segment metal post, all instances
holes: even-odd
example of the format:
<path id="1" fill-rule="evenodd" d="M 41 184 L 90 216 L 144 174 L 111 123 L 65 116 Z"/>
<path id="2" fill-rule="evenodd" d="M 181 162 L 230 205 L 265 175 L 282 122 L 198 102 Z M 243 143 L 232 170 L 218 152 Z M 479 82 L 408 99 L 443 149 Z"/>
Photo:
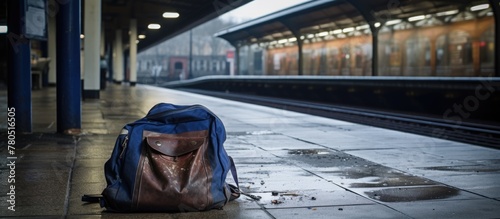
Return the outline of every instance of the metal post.
<path id="1" fill-rule="evenodd" d="M 375 27 L 375 23 L 377 22 L 377 18 L 374 15 L 372 10 L 366 7 L 366 4 L 362 3 L 364 2 L 360 0 L 350 0 L 349 3 L 357 9 L 361 14 L 369 25 L 372 33 L 372 74 L 373 76 L 377 76 L 379 75 L 378 68 L 378 31 L 379 31 L 378 27 Z"/>
<path id="2" fill-rule="evenodd" d="M 299 37 L 301 36 L 296 37 L 298 45 L 298 75 L 303 75 L 303 40 Z"/>
<path id="3" fill-rule="evenodd" d="M 239 54 L 240 52 L 240 46 L 236 43 L 232 44 L 234 48 L 235 46 L 235 53 L 234 57 L 235 63 L 235 69 L 234 73 L 235 75 L 239 75 L 239 71 L 240 67 L 239 68 L 240 60 Z"/>
<path id="4" fill-rule="evenodd" d="M 32 113 L 31 90 L 31 58 L 30 41 L 22 36 L 22 20 L 23 20 L 21 11 L 24 10 L 24 1 L 12 0 L 7 1 L 8 7 L 8 28 L 9 33 L 7 34 L 8 60 L 8 112 L 15 120 L 15 129 L 16 133 L 27 133 L 32 132 Z"/>
<path id="5" fill-rule="evenodd" d="M 130 26 L 129 31 L 130 29 L 129 42 L 129 46 L 130 44 L 129 51 L 129 78 L 130 86 L 135 86 L 137 81 L 137 41 L 136 43 L 137 37 L 137 19 L 131 19 L 130 22 Z"/>
<path id="6" fill-rule="evenodd" d="M 65 4 L 61 4 L 57 16 L 57 71 L 57 131 L 61 133 L 71 134 L 80 132 L 81 126 L 81 80 L 80 41 L 81 15 L 80 0 L 71 0 Z"/>
<path id="7" fill-rule="evenodd" d="M 489 0 L 491 6 L 494 13 L 495 23 L 495 50 L 494 55 L 495 53 L 495 60 L 494 65 L 495 72 L 492 76 L 496 77 L 500 77 L 500 39 L 499 41 L 500 33 L 500 0 Z"/>
<path id="8" fill-rule="evenodd" d="M 114 57 L 113 61 L 114 65 L 114 75 L 113 75 L 115 83 L 120 84 L 121 84 L 124 78 L 124 64 L 122 36 L 122 30 L 118 28 L 115 32 L 115 38 Z"/>
<path id="9" fill-rule="evenodd" d="M 372 76 L 377 76 L 379 75 L 378 68 L 378 29 L 374 28 L 372 28 Z"/>
<path id="10" fill-rule="evenodd" d="M 189 32 L 189 59 L 188 63 L 189 61 L 188 70 L 188 77 L 184 78 L 187 79 L 192 77 L 192 56 L 193 58 L 192 53 L 192 28 Z"/>
<path id="11" fill-rule="evenodd" d="M 100 35 L 101 27 L 101 0 L 94 0 L 92 1 L 85 1 L 84 4 L 85 9 L 84 20 L 84 29 L 85 33 L 84 44 L 84 63 L 82 63 L 84 66 L 84 88 L 83 95 L 84 99 L 99 99 L 100 95 L 100 49 L 101 33 Z"/>
<path id="12" fill-rule="evenodd" d="M 49 85 L 54 86 L 56 85 L 56 79 L 57 75 L 56 70 L 56 65 L 57 61 L 56 56 L 57 43 L 56 38 L 56 17 L 54 16 L 48 16 L 48 34 L 47 38 L 48 42 L 48 56 L 50 59 L 49 66 L 48 81 Z"/>

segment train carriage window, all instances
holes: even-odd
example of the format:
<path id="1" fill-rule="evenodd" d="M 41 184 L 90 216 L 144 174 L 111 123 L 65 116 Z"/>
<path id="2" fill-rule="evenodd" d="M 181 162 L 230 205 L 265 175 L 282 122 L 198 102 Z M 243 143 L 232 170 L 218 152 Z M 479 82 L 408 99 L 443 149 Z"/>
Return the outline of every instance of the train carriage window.
<path id="1" fill-rule="evenodd" d="M 479 56 L 480 62 L 480 76 L 492 76 L 494 73 L 494 44 L 495 40 L 494 35 L 494 25 L 492 25 L 481 35 L 479 44 L 480 48 L 480 52 Z"/>
<path id="2" fill-rule="evenodd" d="M 363 53 L 362 49 L 360 45 L 357 45 L 355 48 L 355 67 L 358 68 L 362 68 L 363 64 L 362 62 L 363 58 Z"/>
<path id="3" fill-rule="evenodd" d="M 319 71 L 319 75 L 326 75 L 327 73 L 328 68 L 327 67 L 327 48 L 324 48 L 324 47 L 320 49 L 320 56 Z"/>
<path id="4" fill-rule="evenodd" d="M 341 75 L 351 75 L 350 69 L 351 51 L 350 46 L 349 44 L 342 46 L 341 61 Z"/>
<path id="5" fill-rule="evenodd" d="M 328 61 L 329 61 L 328 66 L 329 72 L 330 70 L 329 74 L 334 75 L 339 75 L 339 49 L 336 47 L 331 47 L 330 50 Z"/>
<path id="6" fill-rule="evenodd" d="M 399 41 L 392 35 L 388 33 L 385 33 L 380 35 L 378 54 L 379 58 L 378 62 L 379 64 L 379 75 L 384 76 L 389 76 L 400 75 L 400 68 L 401 70 L 400 62 L 401 64 L 400 58 L 401 58 L 399 45 Z"/>
<path id="7" fill-rule="evenodd" d="M 291 59 L 291 74 L 294 75 L 298 75 L 298 53 L 296 48 L 294 48 L 292 52 L 289 53 L 289 55 Z"/>
<path id="8" fill-rule="evenodd" d="M 416 36 L 409 38 L 406 42 L 406 63 L 405 61 L 406 66 L 404 69 L 404 75 L 411 76 L 426 76 L 431 75 L 430 62 L 430 43 L 428 37 Z"/>
<path id="9" fill-rule="evenodd" d="M 303 73 L 307 75 L 311 75 L 312 74 L 311 69 L 311 50 L 309 49 L 304 49 L 303 52 L 303 67 L 304 71 Z"/>
<path id="10" fill-rule="evenodd" d="M 313 75 L 317 75 L 317 70 L 316 72 L 317 65 L 318 53 L 316 49 L 312 49 L 311 52 L 309 67 L 309 74 Z"/>
<path id="11" fill-rule="evenodd" d="M 254 60 L 253 58 L 254 64 L 254 68 L 255 74 L 262 75 L 263 69 L 263 61 L 262 59 L 263 55 L 263 51 L 261 50 L 257 51 L 255 51 L 253 55 L 254 55 Z"/>
<path id="12" fill-rule="evenodd" d="M 462 31 L 454 31 L 447 34 L 439 36 L 436 41 L 436 72 L 438 76 L 472 76 L 474 71 L 472 66 L 473 62 L 473 52 L 471 38 L 468 32 Z"/>

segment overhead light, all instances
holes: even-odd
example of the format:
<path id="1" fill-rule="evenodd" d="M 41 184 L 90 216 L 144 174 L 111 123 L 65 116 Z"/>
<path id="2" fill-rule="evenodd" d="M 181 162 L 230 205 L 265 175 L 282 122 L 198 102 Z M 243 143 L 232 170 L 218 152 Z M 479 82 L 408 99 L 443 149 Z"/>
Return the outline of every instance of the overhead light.
<path id="1" fill-rule="evenodd" d="M 319 37 L 327 36 L 329 34 L 326 30 L 325 32 L 321 32 L 317 34 Z"/>
<path id="2" fill-rule="evenodd" d="M 424 15 L 419 15 L 417 16 L 409 17 L 408 20 L 410 22 L 422 20 L 426 18 L 426 16 Z"/>
<path id="3" fill-rule="evenodd" d="M 179 17 L 179 13 L 175 12 L 164 12 L 163 15 L 164 18 L 177 18 Z"/>
<path id="4" fill-rule="evenodd" d="M 293 42 L 297 41 L 297 38 L 293 37 L 294 38 L 290 38 L 289 37 L 288 42 Z"/>
<path id="5" fill-rule="evenodd" d="M 83 39 L 84 39 L 85 36 L 82 34 L 80 34 L 80 38 Z"/>
<path id="6" fill-rule="evenodd" d="M 370 28 L 369 27 L 369 25 L 367 24 L 363 25 L 361 25 L 356 27 L 356 30 L 361 30 Z"/>
<path id="7" fill-rule="evenodd" d="M 314 34 L 309 34 L 308 33 L 307 38 L 314 38 Z"/>
<path id="8" fill-rule="evenodd" d="M 0 33 L 7 33 L 8 31 L 8 26 L 4 25 L 0 25 Z"/>
<path id="9" fill-rule="evenodd" d="M 161 27 L 161 25 L 159 24 L 153 23 L 148 25 L 148 29 L 160 29 Z"/>
<path id="10" fill-rule="evenodd" d="M 376 27 L 380 27 L 381 25 L 381 23 L 379 22 L 377 22 L 373 25 Z"/>
<path id="11" fill-rule="evenodd" d="M 342 29 L 342 32 L 345 33 L 354 31 L 356 29 L 353 27 L 348 27 L 350 28 L 346 28 Z"/>
<path id="12" fill-rule="evenodd" d="M 489 4 L 479 4 L 481 5 L 476 5 L 471 7 L 470 10 L 471 11 L 477 11 L 487 9 L 489 8 Z"/>
<path id="13" fill-rule="evenodd" d="M 338 34 L 342 33 L 342 30 L 340 29 L 336 29 L 338 30 L 334 30 L 330 33 L 334 34 Z"/>
<path id="14" fill-rule="evenodd" d="M 288 40 L 286 39 L 282 39 L 277 42 L 280 44 L 282 44 L 288 42 Z"/>
<path id="15" fill-rule="evenodd" d="M 394 19 L 396 20 L 391 20 L 386 22 L 386 25 L 392 25 L 397 24 L 402 22 L 402 20 L 400 19 Z"/>
<path id="16" fill-rule="evenodd" d="M 457 10 L 452 10 L 440 12 L 436 13 L 436 16 L 446 16 L 456 14 L 460 11 L 456 9 Z"/>
<path id="17" fill-rule="evenodd" d="M 146 37 L 147 36 L 143 34 L 139 34 L 141 35 L 138 35 L 138 39 L 145 39 Z"/>

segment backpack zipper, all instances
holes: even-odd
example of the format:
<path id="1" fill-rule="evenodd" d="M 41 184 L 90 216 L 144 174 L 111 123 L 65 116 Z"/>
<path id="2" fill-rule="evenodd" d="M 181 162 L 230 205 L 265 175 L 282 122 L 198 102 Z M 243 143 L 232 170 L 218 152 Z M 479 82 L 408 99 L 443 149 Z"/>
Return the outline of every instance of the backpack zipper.
<path id="1" fill-rule="evenodd" d="M 172 110 L 165 112 L 160 112 L 156 114 L 148 116 L 145 117 L 148 119 L 153 119 L 153 120 L 159 117 L 162 117 L 170 115 L 187 111 L 198 108 L 206 110 L 208 113 L 220 120 L 221 119 L 207 108 L 201 105 L 193 105 L 185 108 L 178 109 Z"/>
<path id="2" fill-rule="evenodd" d="M 128 136 L 125 136 L 125 138 L 121 146 L 122 146 L 122 152 L 121 152 L 119 157 L 121 160 L 125 152 L 125 150 L 127 146 L 128 140 Z"/>

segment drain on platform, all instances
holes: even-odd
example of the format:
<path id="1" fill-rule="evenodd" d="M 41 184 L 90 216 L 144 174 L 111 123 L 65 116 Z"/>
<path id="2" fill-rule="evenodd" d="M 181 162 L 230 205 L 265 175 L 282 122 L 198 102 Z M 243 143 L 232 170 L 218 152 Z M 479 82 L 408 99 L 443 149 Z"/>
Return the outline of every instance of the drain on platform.
<path id="1" fill-rule="evenodd" d="M 406 202 L 427 200 L 442 199 L 448 198 L 459 195 L 460 191 L 450 187 L 438 185 L 437 186 L 419 187 L 414 187 L 408 188 L 404 187 L 400 188 L 390 188 L 384 189 L 365 192 L 370 198 L 384 202 Z"/>

